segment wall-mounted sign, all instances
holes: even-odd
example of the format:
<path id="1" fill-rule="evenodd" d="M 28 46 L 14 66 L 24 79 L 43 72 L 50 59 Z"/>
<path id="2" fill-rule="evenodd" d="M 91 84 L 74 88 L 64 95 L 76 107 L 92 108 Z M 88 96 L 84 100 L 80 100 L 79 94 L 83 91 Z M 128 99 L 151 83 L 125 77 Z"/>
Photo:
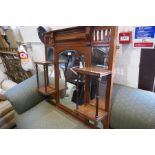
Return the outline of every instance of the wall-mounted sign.
<path id="1" fill-rule="evenodd" d="M 127 44 L 131 43 L 132 37 L 132 32 L 120 32 L 119 35 L 119 43 L 122 44 Z"/>
<path id="2" fill-rule="evenodd" d="M 134 35 L 133 46 L 135 48 L 154 48 L 155 42 L 155 27 L 153 26 L 147 26 L 143 27 L 135 27 L 135 31 Z"/>
<path id="3" fill-rule="evenodd" d="M 19 46 L 18 50 L 21 62 L 21 65 L 24 70 L 29 71 L 27 70 L 32 70 L 33 69 L 33 65 L 31 59 L 29 57 L 27 52 L 23 46 L 21 46 L 23 45 Z"/>

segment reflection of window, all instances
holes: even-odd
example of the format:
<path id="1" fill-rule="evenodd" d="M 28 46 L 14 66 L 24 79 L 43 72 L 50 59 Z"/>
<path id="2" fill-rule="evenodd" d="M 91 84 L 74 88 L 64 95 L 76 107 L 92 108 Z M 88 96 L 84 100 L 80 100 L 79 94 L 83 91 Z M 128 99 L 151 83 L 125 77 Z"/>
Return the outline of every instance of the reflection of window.
<path id="1" fill-rule="evenodd" d="M 92 65 L 99 65 L 108 66 L 108 60 L 109 54 L 108 56 L 109 51 L 109 47 L 95 47 L 97 48 L 93 48 L 92 55 Z"/>
<path id="2" fill-rule="evenodd" d="M 54 57 L 53 52 L 53 47 L 52 49 L 51 47 L 47 49 L 47 60 L 52 61 L 53 61 Z"/>

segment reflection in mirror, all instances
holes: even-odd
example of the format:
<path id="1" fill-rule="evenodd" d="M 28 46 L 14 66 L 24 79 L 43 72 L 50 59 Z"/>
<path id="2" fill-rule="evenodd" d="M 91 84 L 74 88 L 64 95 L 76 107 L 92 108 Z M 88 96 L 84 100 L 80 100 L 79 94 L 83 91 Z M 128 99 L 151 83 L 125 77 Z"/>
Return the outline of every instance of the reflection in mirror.
<path id="1" fill-rule="evenodd" d="M 94 47 L 92 51 L 92 65 L 97 66 L 101 66 L 105 68 L 107 68 L 108 64 L 109 51 L 109 47 L 107 46 L 105 47 Z"/>
<path id="2" fill-rule="evenodd" d="M 85 59 L 84 55 L 83 55 L 78 51 L 70 50 L 66 50 L 68 51 L 64 51 L 59 54 L 59 61 L 62 61 L 66 63 L 60 63 L 59 66 L 60 75 L 59 80 L 59 84 L 60 82 L 59 88 L 65 85 L 65 91 L 63 90 L 59 93 L 61 94 L 60 99 L 60 103 L 68 108 L 72 110 L 75 110 L 76 108 L 76 92 L 77 78 L 77 74 L 74 69 L 74 68 L 78 67 L 83 68 L 85 65 Z M 83 77 L 81 77 L 80 82 L 80 86 L 82 91 L 84 86 L 83 81 Z M 80 103 L 83 103 L 83 94 L 85 94 L 81 91 L 79 95 L 80 95 L 80 99 L 81 99 Z"/>
<path id="3" fill-rule="evenodd" d="M 53 61 L 54 57 L 53 48 L 52 47 L 48 47 L 47 50 L 47 60 L 49 61 Z"/>
<path id="4" fill-rule="evenodd" d="M 92 65 L 95 66 L 99 66 L 104 68 L 102 69 L 108 69 L 108 65 L 109 53 L 109 46 L 104 46 L 106 47 L 94 47 L 92 51 Z M 101 100 L 100 102 L 104 103 L 104 101 L 103 101 L 105 97 L 106 87 L 107 81 L 107 77 L 105 76 L 106 77 L 102 77 L 102 78 L 99 85 L 99 92 L 100 100 Z M 96 84 L 93 84 L 94 89 L 93 88 L 94 92 L 90 92 L 94 94 L 95 94 L 96 90 Z M 94 83 L 95 82 L 95 79 L 92 78 L 92 79 L 94 82 L 91 83 Z"/>
<path id="5" fill-rule="evenodd" d="M 47 61 L 53 61 L 54 59 L 54 54 L 53 50 L 54 52 L 53 47 L 47 47 L 47 51 L 46 58 Z M 54 83 L 54 79 L 55 81 L 54 77 L 55 79 L 54 70 L 54 65 L 52 64 L 51 63 L 48 67 L 48 74 L 50 78 L 53 78 L 53 85 Z"/>

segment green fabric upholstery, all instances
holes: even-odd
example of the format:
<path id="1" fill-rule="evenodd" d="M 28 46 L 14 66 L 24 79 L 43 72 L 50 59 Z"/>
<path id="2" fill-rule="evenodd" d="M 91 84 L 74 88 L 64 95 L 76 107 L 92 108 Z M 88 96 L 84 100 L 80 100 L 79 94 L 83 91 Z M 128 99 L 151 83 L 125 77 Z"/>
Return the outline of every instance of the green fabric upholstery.
<path id="1" fill-rule="evenodd" d="M 119 129 L 123 129 L 146 128 L 155 128 L 155 95 L 154 93 L 138 89 L 136 89 L 120 85 L 115 84 L 113 89 L 112 104 L 111 120 L 110 123 L 111 128 Z M 15 86 L 6 92 L 5 94 L 7 98 L 11 103 L 18 114 L 20 114 L 24 112 L 33 107 L 45 99 L 45 97 L 39 94 L 36 90 L 37 89 L 36 76 L 34 76 L 30 78 Z M 43 85 L 43 74 L 40 74 L 39 78 L 40 80 L 41 85 Z M 60 80 L 60 84 L 64 84 L 64 80 Z M 54 79 L 50 79 L 50 82 L 53 83 Z M 65 94 L 65 92 L 63 92 L 63 97 Z"/>
<path id="2" fill-rule="evenodd" d="M 30 78 L 24 81 L 10 89 L 4 94 L 11 103 L 17 113 L 20 114 L 26 111 L 34 106 L 43 100 L 45 97 L 40 94 L 37 92 L 37 88 L 36 75 L 35 75 Z M 43 74 L 41 74 L 39 76 L 40 82 L 42 85 L 43 78 Z"/>
<path id="3" fill-rule="evenodd" d="M 38 104 L 27 111 L 19 115 L 18 114 L 14 115 L 16 116 L 16 122 L 17 126 L 15 126 L 19 129 L 82 129 L 89 128 L 81 122 L 76 119 L 70 115 L 66 114 L 61 110 L 60 110 L 51 104 L 50 104 L 44 100 L 42 102 L 38 103 Z"/>
<path id="4" fill-rule="evenodd" d="M 155 93 L 150 92 L 138 89 L 135 89 L 133 88 L 115 84 L 113 89 L 112 104 L 111 120 L 110 124 L 112 128 L 119 129 L 142 129 L 151 128 L 149 129 L 155 128 Z"/>

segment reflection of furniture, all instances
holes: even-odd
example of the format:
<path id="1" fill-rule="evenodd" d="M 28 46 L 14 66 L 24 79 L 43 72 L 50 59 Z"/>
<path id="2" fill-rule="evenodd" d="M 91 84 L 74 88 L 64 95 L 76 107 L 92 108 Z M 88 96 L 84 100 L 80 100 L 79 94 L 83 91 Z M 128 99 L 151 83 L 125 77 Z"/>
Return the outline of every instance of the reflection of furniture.
<path id="1" fill-rule="evenodd" d="M 85 59 L 85 67 L 90 67 L 91 65 L 91 57 L 93 48 L 100 47 L 108 47 L 109 51 L 108 56 L 109 59 L 108 64 L 108 69 L 112 74 L 113 70 L 114 62 L 116 46 L 117 28 L 118 27 L 108 26 L 98 26 L 100 27 L 92 26 L 78 26 L 80 27 L 75 27 L 59 30 L 52 31 L 45 33 L 45 45 L 46 51 L 45 55 L 47 61 L 47 54 L 48 56 L 47 50 L 49 47 L 53 47 L 54 61 L 56 62 L 54 63 L 55 69 L 55 77 L 59 77 L 59 54 L 64 51 L 71 50 L 75 51 L 79 51 L 81 55 L 84 55 Z M 56 91 L 55 96 L 57 106 L 68 112 L 70 111 L 70 113 L 79 118 L 80 116 L 85 121 L 87 121 L 92 120 L 96 122 L 102 119 L 94 119 L 90 118 L 88 113 L 91 113 L 97 110 L 96 105 L 92 106 L 90 111 L 84 115 L 81 116 L 81 114 L 79 111 L 71 111 L 66 107 L 60 103 L 59 79 L 60 78 L 55 78 L 55 87 Z M 109 75 L 107 81 L 107 89 L 105 103 L 105 107 L 106 115 L 102 114 L 106 117 L 101 117 L 103 120 L 104 124 L 106 128 L 109 127 L 109 122 L 111 107 L 112 83 L 112 75 Z M 85 81 L 84 96 L 84 103 L 89 103 L 90 99 L 90 76 L 85 76 L 84 81 Z M 106 71 L 101 69 L 101 73 Z M 103 112 L 102 110 L 101 113 Z"/>
<path id="2" fill-rule="evenodd" d="M 1 95 L 0 96 L 0 129 L 11 128 L 13 128 L 16 124 L 14 113 L 14 111 L 12 105 L 7 101 L 5 96 Z"/>

